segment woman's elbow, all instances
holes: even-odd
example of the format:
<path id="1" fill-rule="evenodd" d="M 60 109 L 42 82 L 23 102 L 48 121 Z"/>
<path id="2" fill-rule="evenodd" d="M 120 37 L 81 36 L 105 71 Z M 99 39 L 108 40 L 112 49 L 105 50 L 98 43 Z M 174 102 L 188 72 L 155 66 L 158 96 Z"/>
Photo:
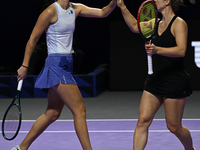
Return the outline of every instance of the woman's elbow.
<path id="1" fill-rule="evenodd" d="M 186 51 L 186 49 L 182 49 L 184 50 L 181 50 L 179 55 L 181 56 L 179 57 L 185 57 Z"/>
<path id="2" fill-rule="evenodd" d="M 108 17 L 109 13 L 103 13 L 103 12 L 99 14 L 99 18 L 104 18 Z"/>
<path id="3" fill-rule="evenodd" d="M 181 57 L 185 57 L 185 53 L 181 55 Z"/>
<path id="4" fill-rule="evenodd" d="M 128 27 L 130 28 L 130 30 L 134 33 L 139 33 L 138 27 L 133 25 Z"/>

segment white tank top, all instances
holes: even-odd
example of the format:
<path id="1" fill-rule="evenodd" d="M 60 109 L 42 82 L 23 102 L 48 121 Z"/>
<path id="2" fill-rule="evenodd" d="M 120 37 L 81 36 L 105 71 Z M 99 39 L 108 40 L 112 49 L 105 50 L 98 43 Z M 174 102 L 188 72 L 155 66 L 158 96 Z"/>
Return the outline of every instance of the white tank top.
<path id="1" fill-rule="evenodd" d="M 76 20 L 75 12 L 71 4 L 67 10 L 62 9 L 60 5 L 56 2 L 54 3 L 52 3 L 56 6 L 58 17 L 58 19 L 56 23 L 49 25 L 49 26 L 46 30 L 46 37 L 48 52 L 48 54 L 57 54 L 55 53 L 64 54 L 70 54 L 74 52 L 72 48 L 73 39 L 73 35 L 75 28 L 75 18 Z"/>

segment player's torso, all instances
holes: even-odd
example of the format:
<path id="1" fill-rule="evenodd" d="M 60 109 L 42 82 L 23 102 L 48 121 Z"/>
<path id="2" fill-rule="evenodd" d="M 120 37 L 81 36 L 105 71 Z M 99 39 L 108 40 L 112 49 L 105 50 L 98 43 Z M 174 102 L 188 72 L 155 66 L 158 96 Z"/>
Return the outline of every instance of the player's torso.
<path id="1" fill-rule="evenodd" d="M 181 57 L 168 57 L 155 54 L 154 56 L 153 54 L 153 60 L 152 58 L 153 64 L 154 76 L 166 76 L 167 74 L 171 74 L 172 72 L 176 72 L 178 71 L 183 72 L 184 70 L 184 65 L 183 58 Z M 160 24 L 158 22 L 158 26 L 154 33 L 152 37 L 152 43 L 154 43 L 154 45 L 161 47 L 174 47 L 178 44 L 176 44 L 176 40 L 171 31 L 171 28 L 173 23 L 176 18 L 176 16 L 165 29 L 163 32 L 159 33 L 159 26 Z"/>
<path id="2" fill-rule="evenodd" d="M 46 30 L 46 37 L 48 50 L 48 54 L 57 53 L 73 53 L 72 46 L 73 39 L 73 35 L 75 28 L 75 21 L 76 17 L 75 12 L 71 4 L 67 10 L 62 9 L 60 5 L 56 2 L 54 4 L 56 8 L 57 12 L 57 21 L 49 26 Z"/>

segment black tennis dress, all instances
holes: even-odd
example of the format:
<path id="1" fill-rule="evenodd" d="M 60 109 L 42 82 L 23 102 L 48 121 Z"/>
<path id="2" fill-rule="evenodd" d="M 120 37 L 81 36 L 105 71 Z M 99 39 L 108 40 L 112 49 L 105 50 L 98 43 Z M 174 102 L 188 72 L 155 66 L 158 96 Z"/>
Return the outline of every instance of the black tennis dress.
<path id="1" fill-rule="evenodd" d="M 155 95 L 168 98 L 179 98 L 188 97 L 191 93 L 192 95 L 192 91 L 190 83 L 190 78 L 189 74 L 185 71 L 184 66 L 184 58 L 182 57 L 168 57 L 155 54 L 153 56 L 152 54 L 153 69 L 153 73 L 152 75 L 148 75 L 145 83 L 144 90 L 145 90 Z M 176 43 L 175 38 L 172 34 L 170 29 L 174 21 L 177 17 L 178 16 L 174 16 L 167 28 L 159 37 L 158 32 L 159 21 L 152 38 L 152 43 L 157 46 L 162 47 L 172 47 L 177 46 Z"/>

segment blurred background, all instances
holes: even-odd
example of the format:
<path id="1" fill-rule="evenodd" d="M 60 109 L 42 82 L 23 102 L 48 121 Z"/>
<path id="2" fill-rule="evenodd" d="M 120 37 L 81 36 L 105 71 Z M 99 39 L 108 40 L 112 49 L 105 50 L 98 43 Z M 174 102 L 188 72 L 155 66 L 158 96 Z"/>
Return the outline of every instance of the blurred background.
<path id="1" fill-rule="evenodd" d="M 147 58 L 144 49 L 144 41 L 140 35 L 132 33 L 127 26 L 124 21 L 119 8 L 116 7 L 114 11 L 106 18 L 100 19 L 78 17 L 76 21 L 76 29 L 74 35 L 74 42 L 73 47 L 75 51 L 75 61 L 74 74 L 86 74 L 91 72 L 98 68 L 105 68 L 109 74 L 108 89 L 112 91 L 123 91 L 142 90 L 147 73 Z M 1 15 L 0 32 L 0 75 L 17 75 L 17 69 L 21 66 L 24 54 L 25 47 L 30 35 L 39 15 L 46 7 L 53 2 L 49 0 L 6 0 L 1 2 L 0 11 Z M 197 0 L 196 5 L 188 4 L 186 6 L 182 6 L 177 14 L 187 22 L 189 31 L 188 40 L 188 47 L 185 59 L 185 64 L 187 72 L 190 74 L 192 86 L 193 90 L 200 90 L 200 68 L 197 67 L 194 61 L 194 47 L 190 46 L 192 41 L 200 41 L 200 2 Z M 33 54 L 30 64 L 29 75 L 38 75 L 43 66 L 46 55 L 45 33 L 40 39 Z M 110 3 L 110 0 L 75 0 L 71 2 L 83 3 L 87 6 L 101 8 Z M 130 12 L 136 17 L 138 9 L 143 0 L 125 0 L 125 3 Z"/>

